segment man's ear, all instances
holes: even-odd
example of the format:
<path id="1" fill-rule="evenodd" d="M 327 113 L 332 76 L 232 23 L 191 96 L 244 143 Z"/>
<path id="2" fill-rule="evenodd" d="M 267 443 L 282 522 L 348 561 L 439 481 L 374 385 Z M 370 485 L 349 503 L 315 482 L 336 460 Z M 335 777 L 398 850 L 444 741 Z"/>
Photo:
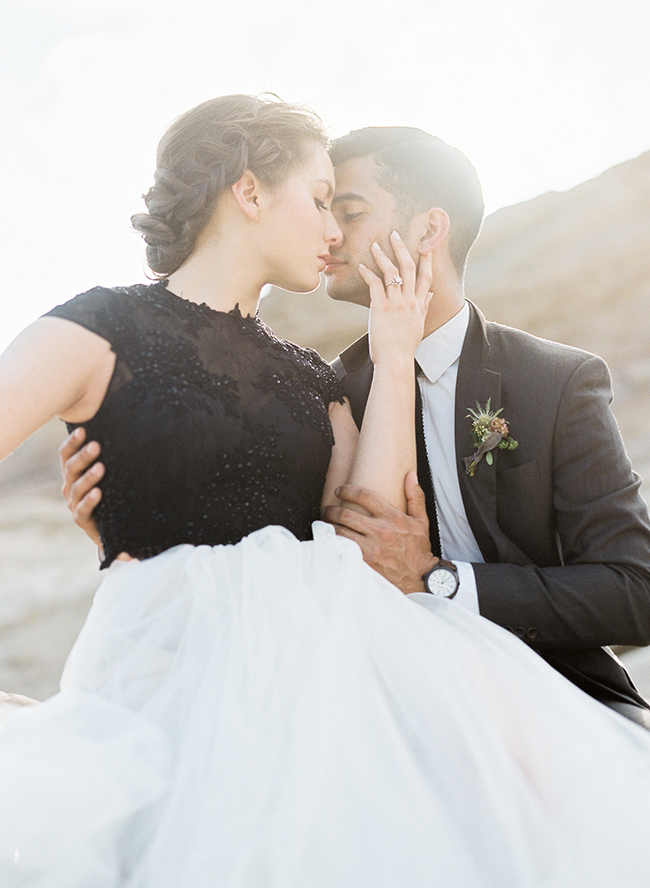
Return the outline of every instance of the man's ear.
<path id="1" fill-rule="evenodd" d="M 441 208 L 437 207 L 431 209 L 422 215 L 422 224 L 424 229 L 420 235 L 417 246 L 418 253 L 422 255 L 427 255 L 435 250 L 444 242 L 448 235 L 450 227 L 450 221 L 447 212 Z"/>
<path id="2" fill-rule="evenodd" d="M 259 199 L 261 190 L 261 186 L 254 173 L 247 169 L 238 181 L 231 185 L 231 190 L 236 202 L 239 207 L 249 219 L 256 221 L 259 217 Z"/>

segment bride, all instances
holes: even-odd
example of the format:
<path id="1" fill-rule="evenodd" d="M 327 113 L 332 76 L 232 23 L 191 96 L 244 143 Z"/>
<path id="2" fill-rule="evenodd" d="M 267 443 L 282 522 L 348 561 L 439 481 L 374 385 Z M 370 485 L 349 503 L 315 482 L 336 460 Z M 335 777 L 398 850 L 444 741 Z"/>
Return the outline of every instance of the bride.
<path id="1" fill-rule="evenodd" d="M 231 96 L 204 103 L 181 117 L 160 141 L 154 184 L 134 225 L 144 234 L 154 284 L 93 289 L 54 309 L 21 334 L 0 360 L 0 455 L 5 455 L 54 414 L 100 443 L 106 474 L 97 515 L 106 575 L 66 666 L 59 695 L 4 719 L 0 733 L 0 885 L 64 888 L 244 888 L 442 888 L 648 884 L 640 848 L 650 813 L 650 734 L 584 696 L 503 629 L 428 595 L 404 595 L 365 564 L 357 546 L 317 519 L 345 481 L 372 488 L 403 509 L 403 479 L 414 467 L 414 358 L 429 300 L 430 266 L 425 256 L 417 268 L 397 234 L 392 239 L 395 262 L 377 248 L 373 253 L 384 280 L 361 268 L 372 295 L 370 331 L 374 381 L 360 439 L 334 373 L 315 353 L 277 339 L 255 314 L 264 283 L 302 292 L 313 291 L 340 232 L 330 210 L 334 179 L 320 122 L 304 109 L 255 97 Z"/>

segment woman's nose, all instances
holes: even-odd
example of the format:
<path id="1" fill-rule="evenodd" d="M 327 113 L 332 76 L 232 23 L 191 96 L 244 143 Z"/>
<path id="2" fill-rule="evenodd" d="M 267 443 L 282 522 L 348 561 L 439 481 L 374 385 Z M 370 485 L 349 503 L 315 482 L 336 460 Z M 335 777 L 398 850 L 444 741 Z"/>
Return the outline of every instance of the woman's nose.
<path id="1" fill-rule="evenodd" d="M 330 246 L 337 246 L 341 244 L 343 240 L 343 235 L 341 230 L 333 215 L 330 214 L 330 223 L 327 228 L 325 238 Z"/>

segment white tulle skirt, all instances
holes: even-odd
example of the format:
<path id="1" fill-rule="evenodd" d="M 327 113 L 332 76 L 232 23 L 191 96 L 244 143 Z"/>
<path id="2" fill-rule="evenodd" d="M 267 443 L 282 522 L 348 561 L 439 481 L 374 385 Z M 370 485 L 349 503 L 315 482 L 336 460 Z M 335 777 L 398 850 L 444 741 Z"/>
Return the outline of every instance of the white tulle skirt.
<path id="1" fill-rule="evenodd" d="M 145 562 L 115 563 L 108 572 L 64 671 L 61 693 L 42 705 L 15 712 L 0 728 L 0 885 L 4 888 L 476 888 L 647 886 L 650 882 L 645 855 L 650 818 L 650 734 L 577 691 L 512 635 L 448 602 L 423 595 L 404 596 L 364 564 L 358 548 L 318 522 L 313 542 L 301 543 L 281 527 L 264 528 L 231 547 L 180 546 Z"/>

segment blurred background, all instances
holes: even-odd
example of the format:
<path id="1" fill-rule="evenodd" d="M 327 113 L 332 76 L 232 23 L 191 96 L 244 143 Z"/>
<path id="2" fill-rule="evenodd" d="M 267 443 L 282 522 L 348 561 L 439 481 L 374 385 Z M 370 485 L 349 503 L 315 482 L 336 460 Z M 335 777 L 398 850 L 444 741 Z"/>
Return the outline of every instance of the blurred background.
<path id="1" fill-rule="evenodd" d="M 152 178 L 156 142 L 169 123 L 186 109 L 217 94 L 267 91 L 314 106 L 335 136 L 362 125 L 418 125 L 462 149 L 475 164 L 484 187 L 488 218 L 470 258 L 466 293 L 492 319 L 596 352 L 609 362 L 614 382 L 614 408 L 631 458 L 649 496 L 650 264 L 650 66 L 647 61 L 650 9 L 644 0 L 443 0 L 424 8 L 411 0 L 382 7 L 365 0 L 309 6 L 293 0 L 237 5 L 115 0 L 0 0 L 0 68 L 3 279 L 0 349 L 43 311 L 96 284 L 125 284 L 147 279 L 140 242 L 128 224 Z M 94 548 L 72 524 L 60 499 L 57 448 L 65 433 L 62 424 L 53 421 L 0 466 L 0 689 L 45 698 L 56 691 L 62 663 L 79 629 L 100 578 Z M 273 291 L 262 300 L 261 316 L 282 336 L 316 348 L 329 360 L 365 329 L 365 309 L 332 303 L 321 290 L 305 296 Z M 650 694 L 646 650 L 626 654 L 646 694 Z"/>

